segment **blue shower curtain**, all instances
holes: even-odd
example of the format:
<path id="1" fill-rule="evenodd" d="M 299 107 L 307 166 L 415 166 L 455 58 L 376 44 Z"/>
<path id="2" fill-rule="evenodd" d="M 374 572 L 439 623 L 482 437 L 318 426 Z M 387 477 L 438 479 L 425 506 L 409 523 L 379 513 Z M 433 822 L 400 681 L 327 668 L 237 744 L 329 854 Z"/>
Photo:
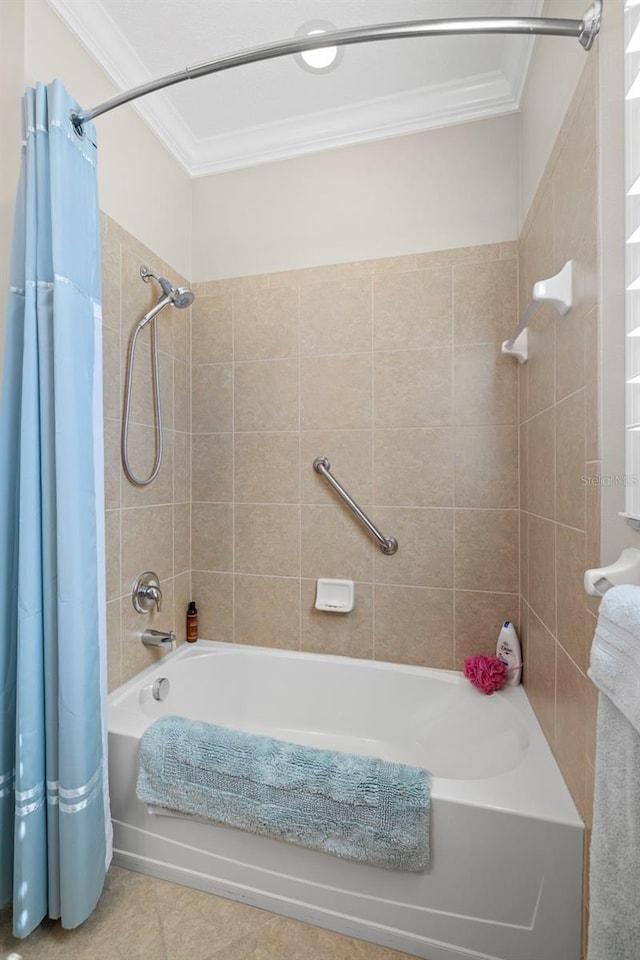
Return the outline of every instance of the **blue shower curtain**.
<path id="1" fill-rule="evenodd" d="M 103 465 L 99 217 L 97 199 L 95 132 L 89 124 L 85 140 L 74 133 L 69 111 L 80 109 L 58 81 L 25 91 L 22 168 L 16 208 L 0 423 L 0 907 L 12 900 L 14 936 L 26 937 L 47 914 L 70 929 L 85 921 L 99 898 L 112 851 L 107 787 L 105 711 L 106 669 L 103 499 Z"/>

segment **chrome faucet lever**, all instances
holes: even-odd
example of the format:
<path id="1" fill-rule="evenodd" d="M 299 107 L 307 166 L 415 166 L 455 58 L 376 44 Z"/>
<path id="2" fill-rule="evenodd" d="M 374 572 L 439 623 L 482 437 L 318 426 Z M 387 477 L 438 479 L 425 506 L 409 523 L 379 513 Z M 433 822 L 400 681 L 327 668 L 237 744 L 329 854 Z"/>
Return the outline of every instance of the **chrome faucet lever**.
<path id="1" fill-rule="evenodd" d="M 162 606 L 162 592 L 157 574 L 151 571 L 145 571 L 136 580 L 133 585 L 132 592 L 132 603 L 137 612 L 142 613 L 149 613 L 155 605 L 157 612 L 161 612 Z"/>
<path id="2" fill-rule="evenodd" d="M 162 606 L 162 593 L 160 587 L 153 585 L 146 585 L 148 586 L 141 587 L 138 596 L 151 600 L 156 605 L 157 612 L 161 612 Z"/>

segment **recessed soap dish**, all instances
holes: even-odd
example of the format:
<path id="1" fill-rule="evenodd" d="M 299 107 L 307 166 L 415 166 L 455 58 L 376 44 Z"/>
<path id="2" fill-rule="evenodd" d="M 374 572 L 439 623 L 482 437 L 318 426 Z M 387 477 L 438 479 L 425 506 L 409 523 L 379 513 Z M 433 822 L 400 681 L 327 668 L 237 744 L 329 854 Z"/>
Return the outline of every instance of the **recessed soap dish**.
<path id="1" fill-rule="evenodd" d="M 317 610 L 336 613 L 347 613 L 353 610 L 355 593 L 353 580 L 318 579 L 315 606 Z"/>

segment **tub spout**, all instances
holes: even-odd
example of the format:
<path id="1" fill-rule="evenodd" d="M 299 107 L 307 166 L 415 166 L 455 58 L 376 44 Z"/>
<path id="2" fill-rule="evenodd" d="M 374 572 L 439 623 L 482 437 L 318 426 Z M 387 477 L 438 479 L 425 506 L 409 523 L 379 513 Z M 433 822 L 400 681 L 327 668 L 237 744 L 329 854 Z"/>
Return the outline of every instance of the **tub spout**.
<path id="1" fill-rule="evenodd" d="M 172 650 L 175 646 L 176 636 L 173 631 L 167 632 L 148 629 L 142 633 L 142 643 L 147 646 L 155 647 L 159 647 L 166 650 Z"/>

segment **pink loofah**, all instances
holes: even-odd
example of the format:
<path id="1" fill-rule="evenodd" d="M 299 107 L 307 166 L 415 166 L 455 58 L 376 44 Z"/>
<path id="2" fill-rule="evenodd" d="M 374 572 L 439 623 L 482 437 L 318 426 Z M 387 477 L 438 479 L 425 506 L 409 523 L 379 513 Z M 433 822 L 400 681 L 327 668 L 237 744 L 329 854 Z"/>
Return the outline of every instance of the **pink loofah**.
<path id="1" fill-rule="evenodd" d="M 507 683 L 509 672 L 508 667 L 498 658 L 490 656 L 477 655 L 466 658 L 464 662 L 464 675 L 476 687 L 485 694 L 489 695 L 500 689 Z"/>

